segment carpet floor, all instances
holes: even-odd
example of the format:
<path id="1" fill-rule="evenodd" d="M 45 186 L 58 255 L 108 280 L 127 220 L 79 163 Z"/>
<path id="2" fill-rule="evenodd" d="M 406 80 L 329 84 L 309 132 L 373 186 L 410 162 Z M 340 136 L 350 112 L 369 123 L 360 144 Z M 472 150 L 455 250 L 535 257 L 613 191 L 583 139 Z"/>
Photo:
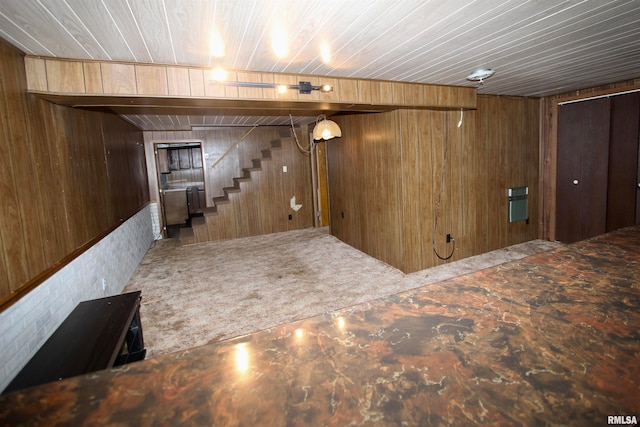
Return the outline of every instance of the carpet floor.
<path id="1" fill-rule="evenodd" d="M 145 256 L 123 292 L 142 290 L 141 318 L 148 358 L 163 354 L 195 347 L 362 303 L 555 248 L 559 243 L 535 240 L 410 274 L 406 274 L 344 243 L 330 235 L 327 228 L 312 228 L 281 233 L 185 246 L 173 238 L 156 241 Z"/>

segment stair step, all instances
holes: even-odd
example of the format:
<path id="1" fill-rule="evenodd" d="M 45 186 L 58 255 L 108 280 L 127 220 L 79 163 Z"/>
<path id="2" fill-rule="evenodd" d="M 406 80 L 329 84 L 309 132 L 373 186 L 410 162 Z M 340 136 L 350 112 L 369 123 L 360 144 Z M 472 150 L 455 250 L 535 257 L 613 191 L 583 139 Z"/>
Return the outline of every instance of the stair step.
<path id="1" fill-rule="evenodd" d="M 201 217 L 196 217 L 192 218 L 191 222 L 192 228 L 204 226 L 206 226 L 206 221 L 204 217 L 203 216 Z"/>
<path id="2" fill-rule="evenodd" d="M 227 215 L 227 212 L 218 210 L 220 205 L 232 203 L 228 194 L 235 193 L 241 193 L 241 182 L 251 182 L 256 176 L 252 176 L 252 172 L 256 172 L 263 171 L 263 161 L 273 160 L 273 155 L 274 151 L 282 150 L 284 141 L 288 144 L 292 139 L 291 134 L 281 134 L 281 138 L 270 141 L 269 148 L 260 150 L 262 157 L 251 159 L 252 167 L 241 168 L 241 176 L 233 177 L 233 186 L 224 187 L 222 188 L 224 195 L 220 196 L 212 197 L 213 206 L 200 209 L 202 216 L 192 218 L 191 223 L 191 227 L 180 229 L 179 239 L 182 245 L 193 244 L 204 241 L 225 239 L 234 237 L 235 232 L 232 224 L 227 230 L 218 223 L 221 221 L 228 222 L 228 220 L 233 221 L 233 217 Z M 223 216 L 214 218 L 210 218 L 219 214 Z"/>
<path id="3" fill-rule="evenodd" d="M 189 227 L 190 228 L 181 228 L 180 231 L 179 235 L 179 239 L 182 245 L 186 245 L 195 243 L 195 238 L 194 234 L 193 229 Z"/>
<path id="4" fill-rule="evenodd" d="M 215 207 L 207 207 L 203 209 L 202 210 L 204 217 L 210 217 L 208 216 L 218 215 L 218 212 L 217 207 L 213 206 Z"/>
<path id="5" fill-rule="evenodd" d="M 271 148 L 277 150 L 282 149 L 282 142 L 279 138 L 278 140 L 275 140 L 271 141 Z"/>
<path id="6" fill-rule="evenodd" d="M 225 196 L 221 196 L 217 197 L 214 197 L 212 198 L 213 202 L 217 205 L 230 203 L 230 200 Z"/>
<path id="7" fill-rule="evenodd" d="M 194 233 L 193 234 L 193 229 L 189 227 L 185 227 L 180 229 L 180 233 L 179 234 L 180 238 L 185 237 L 193 237 Z"/>
<path id="8" fill-rule="evenodd" d="M 223 190 L 226 193 L 238 193 L 242 190 L 238 187 L 224 187 Z"/>
<path id="9" fill-rule="evenodd" d="M 251 180 L 251 171 L 250 171 L 245 168 L 243 168 L 242 171 L 243 172 L 241 176 L 235 177 L 239 179 L 244 179 Z"/>

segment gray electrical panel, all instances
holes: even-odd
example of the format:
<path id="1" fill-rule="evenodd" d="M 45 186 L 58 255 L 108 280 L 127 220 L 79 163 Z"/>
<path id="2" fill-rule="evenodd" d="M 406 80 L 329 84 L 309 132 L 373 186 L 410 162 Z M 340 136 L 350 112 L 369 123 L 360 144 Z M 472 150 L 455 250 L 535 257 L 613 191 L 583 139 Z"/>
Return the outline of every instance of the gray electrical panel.
<path id="1" fill-rule="evenodd" d="M 508 189 L 508 222 L 512 223 L 513 222 L 528 220 L 528 187 L 516 187 Z"/>

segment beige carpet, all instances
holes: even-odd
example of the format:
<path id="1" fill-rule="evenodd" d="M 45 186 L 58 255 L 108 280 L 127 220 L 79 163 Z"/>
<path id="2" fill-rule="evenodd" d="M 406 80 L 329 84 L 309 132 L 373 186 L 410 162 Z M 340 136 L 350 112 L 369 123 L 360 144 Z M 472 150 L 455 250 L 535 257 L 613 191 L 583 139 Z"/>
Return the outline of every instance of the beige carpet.
<path id="1" fill-rule="evenodd" d="M 313 228 L 282 233 L 181 247 L 174 238 L 156 241 L 140 264 L 123 292 L 142 290 L 141 318 L 148 357 L 189 348 L 271 327 L 303 318 L 321 314 L 488 267 L 557 247 L 557 243 L 537 240 L 410 274 L 406 274 L 345 244 L 329 234 L 327 228 Z"/>

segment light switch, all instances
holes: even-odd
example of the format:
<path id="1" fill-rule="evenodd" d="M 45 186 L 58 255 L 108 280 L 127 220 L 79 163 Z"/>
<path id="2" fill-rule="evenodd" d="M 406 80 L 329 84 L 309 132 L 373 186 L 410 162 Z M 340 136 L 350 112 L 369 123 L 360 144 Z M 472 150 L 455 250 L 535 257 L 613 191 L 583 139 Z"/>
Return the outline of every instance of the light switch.
<path id="1" fill-rule="evenodd" d="M 284 165 L 283 166 L 282 170 L 283 168 L 283 173 L 286 173 L 287 171 L 287 167 L 288 166 Z"/>

